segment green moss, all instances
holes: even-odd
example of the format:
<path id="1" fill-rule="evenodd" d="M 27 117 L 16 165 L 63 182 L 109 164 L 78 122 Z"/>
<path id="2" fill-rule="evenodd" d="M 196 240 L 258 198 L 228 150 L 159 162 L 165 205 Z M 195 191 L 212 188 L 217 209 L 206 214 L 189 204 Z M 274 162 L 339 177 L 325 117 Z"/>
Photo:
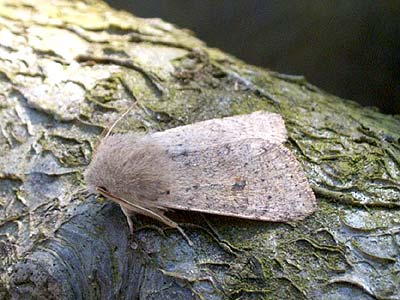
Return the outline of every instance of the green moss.
<path id="1" fill-rule="evenodd" d="M 48 151 L 52 153 L 58 160 L 60 164 L 66 167 L 75 167 L 79 166 L 88 165 L 90 161 L 91 157 L 91 147 L 89 142 L 85 140 L 80 141 L 75 138 L 70 138 L 54 133 L 47 136 L 43 136 L 39 140 L 40 145 L 43 147 L 43 151 Z"/>

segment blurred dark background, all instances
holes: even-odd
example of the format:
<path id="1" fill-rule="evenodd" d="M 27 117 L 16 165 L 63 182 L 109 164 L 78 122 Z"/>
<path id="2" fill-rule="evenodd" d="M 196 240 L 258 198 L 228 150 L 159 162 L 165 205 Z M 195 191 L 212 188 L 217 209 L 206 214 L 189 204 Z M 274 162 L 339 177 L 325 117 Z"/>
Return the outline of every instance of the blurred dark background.
<path id="1" fill-rule="evenodd" d="M 140 17 L 158 17 L 182 27 L 190 29 L 210 46 L 219 48 L 242 59 L 248 63 L 269 68 L 283 73 L 305 75 L 310 82 L 336 95 L 357 101 L 365 106 L 376 106 L 383 112 L 391 114 L 400 114 L 400 0 L 338 0 L 334 1 L 304 0 L 295 1 L 287 0 L 276 1 L 248 0 L 175 0 L 171 1 L 155 0 L 106 0 L 112 7 L 126 10 Z"/>

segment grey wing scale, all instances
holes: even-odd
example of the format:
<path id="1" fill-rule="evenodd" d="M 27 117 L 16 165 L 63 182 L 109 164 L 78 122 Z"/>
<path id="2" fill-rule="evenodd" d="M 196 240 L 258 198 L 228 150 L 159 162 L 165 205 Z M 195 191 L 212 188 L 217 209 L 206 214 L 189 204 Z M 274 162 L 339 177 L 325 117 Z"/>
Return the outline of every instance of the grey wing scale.
<path id="1" fill-rule="evenodd" d="M 316 200 L 300 165 L 290 151 L 282 145 L 259 139 L 246 139 L 239 141 L 213 146 L 199 150 L 189 150 L 178 153 L 172 150 L 170 154 L 175 166 L 178 170 L 177 174 L 182 174 L 171 187 L 169 195 L 165 195 L 156 202 L 161 205 L 169 208 L 194 211 L 252 219 L 268 221 L 290 221 L 304 218 L 315 210 Z"/>

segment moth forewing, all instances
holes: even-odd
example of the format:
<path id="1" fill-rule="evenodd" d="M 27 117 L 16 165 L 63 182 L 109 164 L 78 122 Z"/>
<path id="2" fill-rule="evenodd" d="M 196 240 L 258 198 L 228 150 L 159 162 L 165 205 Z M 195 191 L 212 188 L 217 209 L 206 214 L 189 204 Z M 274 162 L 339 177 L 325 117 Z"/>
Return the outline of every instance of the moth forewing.
<path id="1" fill-rule="evenodd" d="M 245 115 L 240 115 L 218 119 L 213 119 L 171 129 L 161 132 L 157 132 L 151 135 L 157 142 L 172 151 L 185 151 L 193 149 L 197 149 L 215 145 L 238 141 L 251 138 L 257 138 L 269 141 L 270 143 L 283 144 L 287 139 L 287 132 L 285 127 L 283 118 L 279 114 L 260 111 Z"/>
<path id="2" fill-rule="evenodd" d="M 260 139 L 245 139 L 240 141 L 217 145 L 198 150 L 190 150 L 177 154 L 172 152 L 171 158 L 177 171 L 181 176 L 176 178 L 177 184 L 171 187 L 169 194 L 161 196 L 158 200 L 159 204 L 169 208 L 202 212 L 251 219 L 277 222 L 298 220 L 304 218 L 315 210 L 316 200 L 300 165 L 290 151 L 282 145 L 273 143 Z"/>

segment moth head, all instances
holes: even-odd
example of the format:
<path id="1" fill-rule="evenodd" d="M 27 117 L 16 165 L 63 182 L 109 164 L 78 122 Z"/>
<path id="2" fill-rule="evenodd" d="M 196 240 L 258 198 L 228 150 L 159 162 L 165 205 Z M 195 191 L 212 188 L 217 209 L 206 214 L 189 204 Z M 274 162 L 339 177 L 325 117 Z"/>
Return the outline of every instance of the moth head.
<path id="1" fill-rule="evenodd" d="M 103 138 L 97 148 L 90 164 L 84 173 L 84 178 L 89 192 L 95 193 L 99 193 L 99 188 L 115 196 L 121 197 L 131 201 L 140 200 L 155 200 L 159 194 L 168 190 L 171 181 L 173 177 L 173 172 L 171 172 L 171 162 L 167 155 L 166 150 L 155 141 L 147 136 L 142 136 L 135 134 L 115 134 Z"/>
<path id="2" fill-rule="evenodd" d="M 99 193 L 98 188 L 101 188 L 111 193 L 115 192 L 123 179 L 124 175 L 120 173 L 125 171 L 121 170 L 121 166 L 128 163 L 129 148 L 126 142 L 126 137 L 120 133 L 103 138 L 97 146 L 91 161 L 84 173 L 84 178 L 88 190 L 92 193 Z"/>

